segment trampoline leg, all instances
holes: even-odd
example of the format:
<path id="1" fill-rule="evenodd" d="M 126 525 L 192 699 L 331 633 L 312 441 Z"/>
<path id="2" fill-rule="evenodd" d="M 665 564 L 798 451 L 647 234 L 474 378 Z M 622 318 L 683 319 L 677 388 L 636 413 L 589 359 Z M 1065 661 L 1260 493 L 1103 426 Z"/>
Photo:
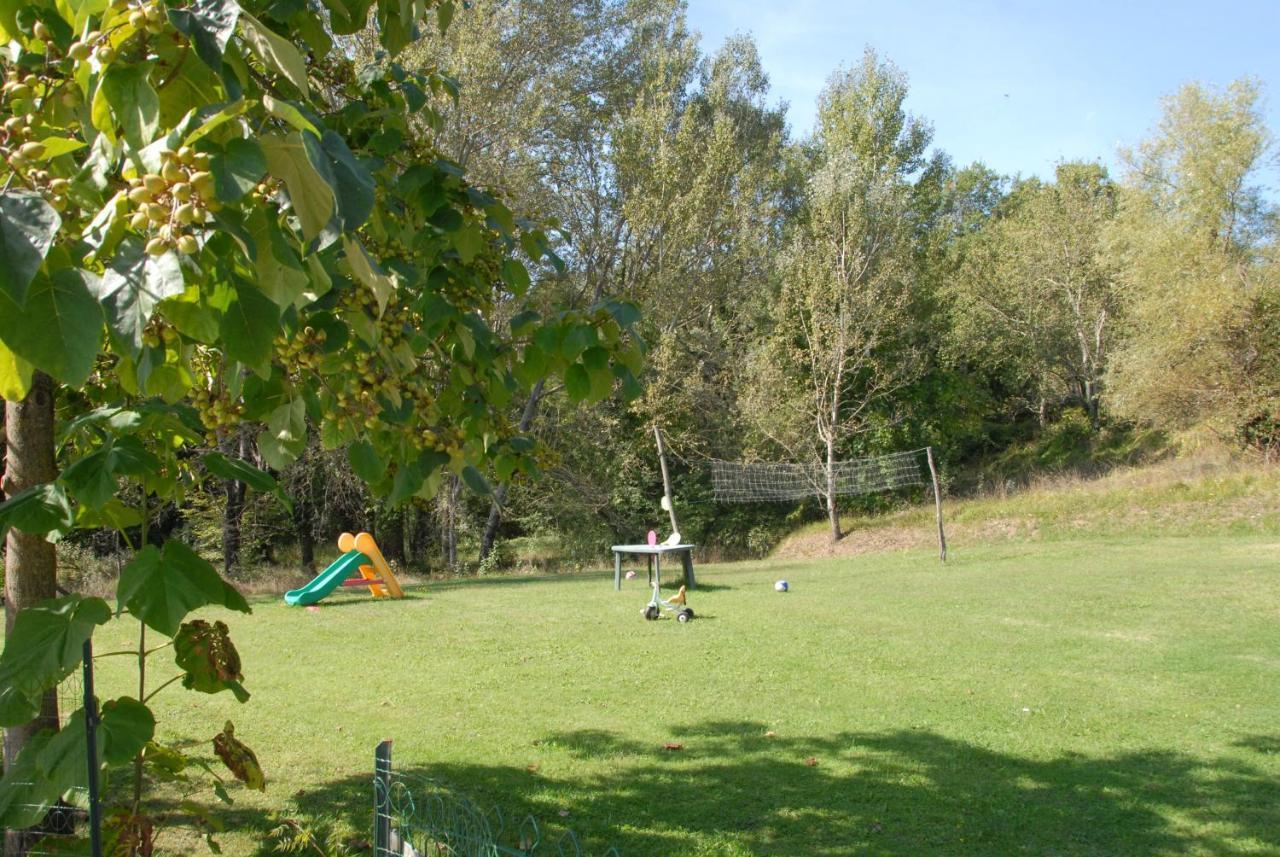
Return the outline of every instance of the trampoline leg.
<path id="1" fill-rule="evenodd" d="M 615 563 L 615 576 L 614 574 L 615 591 L 620 590 L 621 574 L 621 554 L 616 551 L 614 555 Z"/>
<path id="2" fill-rule="evenodd" d="M 687 588 L 692 589 L 696 588 L 694 572 L 691 551 L 684 551 L 682 554 L 682 560 L 685 578 L 685 584 Z"/>

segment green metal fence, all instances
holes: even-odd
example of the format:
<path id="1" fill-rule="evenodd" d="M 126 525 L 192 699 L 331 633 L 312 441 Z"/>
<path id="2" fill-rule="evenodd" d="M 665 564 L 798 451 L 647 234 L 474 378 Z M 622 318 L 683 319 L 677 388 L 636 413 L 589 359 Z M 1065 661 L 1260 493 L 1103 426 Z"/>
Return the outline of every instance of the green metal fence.
<path id="1" fill-rule="evenodd" d="M 553 838 L 547 838 L 534 817 L 527 816 L 517 824 L 511 824 L 497 808 L 485 812 L 464 796 L 429 778 L 394 771 L 392 766 L 390 741 L 384 741 L 376 748 L 374 787 L 375 809 L 375 857 L 585 857 L 574 832 L 568 831 Z M 616 849 L 610 848 L 601 857 L 621 857 Z"/>

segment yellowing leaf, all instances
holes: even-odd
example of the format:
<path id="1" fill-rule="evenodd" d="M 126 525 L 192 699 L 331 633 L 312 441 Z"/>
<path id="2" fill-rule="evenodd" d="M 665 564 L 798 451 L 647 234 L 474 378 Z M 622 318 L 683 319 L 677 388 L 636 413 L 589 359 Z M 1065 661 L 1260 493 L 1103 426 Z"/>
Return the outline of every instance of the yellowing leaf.
<path id="1" fill-rule="evenodd" d="M 343 244 L 349 264 L 355 277 L 373 291 L 379 310 L 379 317 L 384 312 L 395 287 L 394 281 L 388 276 L 375 269 L 365 250 L 359 241 L 349 236 L 343 235 Z"/>
<path id="2" fill-rule="evenodd" d="M 30 388 L 33 369 L 31 365 L 11 351 L 4 343 L 0 341 L 0 398 L 10 401 L 20 401 L 25 397 Z"/>
<path id="3" fill-rule="evenodd" d="M 316 237 L 326 226 L 334 213 L 335 201 L 333 189 L 318 171 L 309 157 L 302 133 L 294 132 L 286 136 L 274 134 L 264 136 L 260 142 L 271 174 L 285 183 L 292 206 L 301 223 L 304 237 L 309 241 Z"/>

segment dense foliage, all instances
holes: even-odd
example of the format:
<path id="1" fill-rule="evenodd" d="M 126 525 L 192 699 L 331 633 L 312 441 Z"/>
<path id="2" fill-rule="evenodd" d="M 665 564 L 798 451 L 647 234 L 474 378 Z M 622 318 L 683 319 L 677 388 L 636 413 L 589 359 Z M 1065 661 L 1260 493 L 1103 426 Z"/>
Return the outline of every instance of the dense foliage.
<path id="1" fill-rule="evenodd" d="M 0 530 L 7 533 L 7 639 L 0 665 L 0 724 L 10 728 L 0 811 L 5 827 L 23 828 L 86 776 L 80 710 L 61 731 L 20 731 L 32 725 L 56 726 L 50 689 L 79 665 L 82 643 L 116 613 L 138 621 L 138 694 L 101 703 L 103 769 L 133 766 L 132 797 L 110 816 L 111 853 L 150 853 L 159 826 L 142 801 L 144 780 L 184 781 L 194 769 L 185 752 L 155 744 L 151 697 L 177 679 L 191 691 L 249 698 L 227 624 L 188 618 L 207 604 L 247 613 L 250 605 L 205 558 L 158 526 L 158 509 L 179 509 L 220 479 L 292 502 L 269 472 L 287 469 L 306 450 L 312 433 L 324 449 L 343 449 L 351 471 L 391 505 L 434 495 L 448 478 L 487 495 L 486 469 L 500 479 L 535 474 L 534 443 L 507 420 L 507 402 L 553 375 L 576 402 L 635 390 L 640 355 L 634 306 L 607 301 L 563 309 L 531 297 L 562 266 L 540 228 L 473 183 L 435 148 L 432 130 L 456 85 L 435 70 L 408 71 L 390 59 L 428 22 L 447 28 L 453 3 L 380 4 L 373 11 L 382 54 L 358 67 L 334 40 L 364 29 L 371 2 L 333 2 L 323 16 L 305 5 L 201 0 L 189 4 L 104 2 L 4 5 L 0 25 L 6 48 L 0 214 L 5 258 L 0 277 L 0 384 L 7 399 L 8 467 Z M 51 600 L 51 544 L 78 531 L 105 529 L 129 549 L 112 608 L 102 599 L 70 594 Z M 227 723 L 212 739 L 212 750 L 247 788 L 266 786 L 255 757 Z M 171 655 L 179 672 L 170 680 L 147 679 Z M 52 457 L 57 443 L 57 478 L 32 479 Z M 495 322 L 496 303 L 526 307 Z M 57 399 L 58 423 L 42 417 Z"/>

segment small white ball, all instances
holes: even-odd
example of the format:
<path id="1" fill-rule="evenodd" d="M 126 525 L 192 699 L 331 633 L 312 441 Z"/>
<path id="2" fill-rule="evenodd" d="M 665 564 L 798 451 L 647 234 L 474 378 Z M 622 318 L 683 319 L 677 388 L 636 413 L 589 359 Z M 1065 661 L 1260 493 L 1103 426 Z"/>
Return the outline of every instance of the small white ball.
<path id="1" fill-rule="evenodd" d="M 789 589 L 789 583 L 785 580 L 779 580 L 775 582 L 774 587 L 776 591 L 781 592 L 787 592 Z"/>

